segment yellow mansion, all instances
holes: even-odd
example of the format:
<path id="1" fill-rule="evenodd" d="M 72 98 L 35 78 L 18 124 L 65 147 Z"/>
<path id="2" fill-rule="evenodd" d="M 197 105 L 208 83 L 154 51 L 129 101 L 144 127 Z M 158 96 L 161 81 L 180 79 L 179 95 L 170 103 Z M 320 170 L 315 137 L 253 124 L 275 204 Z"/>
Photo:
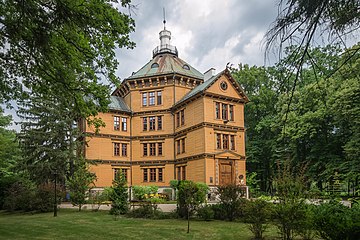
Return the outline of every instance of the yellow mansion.
<path id="1" fill-rule="evenodd" d="M 88 126 L 84 129 L 87 134 L 85 154 L 87 161 L 94 163 L 91 167 L 91 171 L 97 174 L 96 187 L 102 188 L 111 185 L 115 175 L 120 171 L 125 175 L 129 186 L 140 185 L 155 185 L 161 187 L 167 187 L 172 179 L 200 181 L 212 186 L 231 183 L 246 184 L 245 165 L 245 149 L 244 106 L 249 100 L 237 81 L 231 76 L 230 71 L 226 69 L 216 74 L 213 68 L 203 74 L 178 57 L 177 47 L 170 45 L 171 33 L 164 28 L 160 33 L 160 45 L 153 50 L 153 58 L 139 70 L 123 81 L 120 85 L 112 94 L 108 112 L 98 114 L 107 125 L 96 134 L 93 128 Z"/>

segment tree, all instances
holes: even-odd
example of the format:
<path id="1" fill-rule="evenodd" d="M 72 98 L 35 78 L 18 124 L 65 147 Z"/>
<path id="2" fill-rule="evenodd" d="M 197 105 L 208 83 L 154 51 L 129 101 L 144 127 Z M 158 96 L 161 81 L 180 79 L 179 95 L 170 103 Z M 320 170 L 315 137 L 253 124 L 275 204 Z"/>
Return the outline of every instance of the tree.
<path id="1" fill-rule="evenodd" d="M 79 211 L 81 211 L 81 209 L 82 205 L 86 203 L 86 200 L 89 195 L 89 191 L 92 187 L 91 186 L 96 178 L 96 174 L 89 172 L 88 168 L 85 162 L 83 160 L 77 167 L 72 177 L 71 175 L 67 181 L 67 185 L 70 195 L 70 200 L 72 204 L 79 207 Z"/>
<path id="2" fill-rule="evenodd" d="M 19 147 L 19 142 L 17 141 L 15 131 L 6 129 L 10 124 L 12 120 L 11 116 L 4 116 L 2 109 L 0 107 L 0 209 L 2 208 L 4 201 L 5 197 L 5 193 L 9 187 L 19 179 L 18 175 L 14 172 L 17 164 L 21 159 L 21 151 Z"/>
<path id="3" fill-rule="evenodd" d="M 290 74 L 281 80 L 285 84 L 292 77 L 292 73 L 295 74 L 294 79 L 291 83 L 291 93 L 288 104 L 288 110 L 297 84 L 302 80 L 301 75 L 303 67 L 306 66 L 306 59 L 312 59 L 313 57 L 310 50 L 311 46 L 319 36 L 325 41 L 333 45 L 338 44 L 343 45 L 347 49 L 346 43 L 348 38 L 353 34 L 354 39 L 359 28 L 360 18 L 359 10 L 360 8 L 360 2 L 357 0 L 319 0 L 315 1 L 303 0 L 279 0 L 279 13 L 273 25 L 266 35 L 266 48 L 268 53 L 279 41 L 279 56 L 282 55 L 283 46 L 296 46 L 291 52 L 288 58 L 287 64 L 290 70 Z M 344 65 L 350 59 L 360 51 L 360 46 L 351 48 L 349 53 L 343 64 Z M 309 61 L 310 65 L 314 71 L 318 71 L 318 64 L 314 61 Z M 335 71 L 341 68 L 340 64 Z M 327 32 L 328 36 L 324 36 Z"/>
<path id="4" fill-rule="evenodd" d="M 122 174 L 116 174 L 115 179 L 112 186 L 109 190 L 109 198 L 112 203 L 111 202 L 111 207 L 110 214 L 114 215 L 116 220 L 120 214 L 125 214 L 128 210 L 128 192 L 127 183 L 124 175 Z"/>
<path id="5" fill-rule="evenodd" d="M 22 90 L 31 89 L 31 93 L 46 93 L 50 91 L 68 92 L 76 104 L 79 111 L 86 115 L 92 113 L 96 104 L 103 105 L 108 95 L 106 86 L 100 84 L 101 76 L 113 83 L 118 83 L 118 78 L 114 75 L 117 64 L 115 57 L 115 47 L 134 47 L 134 43 L 129 40 L 129 33 L 134 31 L 134 21 L 124 12 L 122 7 L 130 7 L 130 0 L 122 0 L 121 5 L 115 0 L 99 0 L 83 1 L 79 0 L 67 1 L 42 1 L 38 0 L 20 1 L 7 1 L 0 2 L 0 73 L 1 83 L 0 100 L 8 100 L 12 98 L 24 98 L 28 94 Z M 91 97 L 86 100 L 84 96 Z"/>
<path id="6" fill-rule="evenodd" d="M 177 188 L 178 192 L 177 197 L 177 210 L 180 217 L 185 217 L 188 221 L 187 234 L 190 230 L 190 217 L 196 210 L 200 205 L 200 204 L 205 202 L 208 188 L 207 184 L 201 183 L 196 183 L 192 181 L 188 180 L 178 181 Z"/>
<path id="7" fill-rule="evenodd" d="M 334 41 L 342 44 L 346 42 L 346 37 L 357 31 L 360 21 L 360 16 L 359 12 L 360 4 L 359 0 L 319 0 L 315 1 L 303 0 L 280 0 L 278 5 L 279 9 L 278 15 L 272 26 L 266 35 L 266 45 L 268 50 L 279 41 L 280 51 L 284 43 L 289 43 L 289 45 L 297 45 L 298 47 L 294 49 L 291 56 L 299 59 L 293 63 L 294 68 L 300 70 L 306 57 L 310 55 L 308 51 L 312 43 L 319 35 L 325 38 L 324 34 L 328 34 L 329 42 L 332 43 Z M 358 46 L 354 51 L 354 53 L 360 50 Z"/>

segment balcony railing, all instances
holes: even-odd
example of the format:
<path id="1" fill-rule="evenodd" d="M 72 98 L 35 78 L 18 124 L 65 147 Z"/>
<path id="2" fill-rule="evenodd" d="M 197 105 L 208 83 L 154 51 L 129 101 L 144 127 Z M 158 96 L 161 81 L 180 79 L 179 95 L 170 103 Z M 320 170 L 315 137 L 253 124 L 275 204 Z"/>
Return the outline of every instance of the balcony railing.
<path id="1" fill-rule="evenodd" d="M 157 56 L 158 54 L 165 53 L 170 53 L 175 55 L 178 56 L 178 52 L 176 47 L 168 44 L 164 44 L 166 45 L 157 46 L 153 51 L 153 57 Z"/>

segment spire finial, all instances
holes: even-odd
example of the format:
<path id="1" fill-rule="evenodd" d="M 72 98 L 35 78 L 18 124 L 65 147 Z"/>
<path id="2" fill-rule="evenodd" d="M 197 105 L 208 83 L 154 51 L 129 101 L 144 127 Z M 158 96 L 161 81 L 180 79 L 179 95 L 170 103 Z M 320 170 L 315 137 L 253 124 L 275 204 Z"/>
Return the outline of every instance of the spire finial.
<path id="1" fill-rule="evenodd" d="M 166 24 L 165 12 L 165 8 L 163 6 L 163 18 L 164 18 L 163 22 L 164 26 L 164 31 L 166 28 L 165 24 Z"/>

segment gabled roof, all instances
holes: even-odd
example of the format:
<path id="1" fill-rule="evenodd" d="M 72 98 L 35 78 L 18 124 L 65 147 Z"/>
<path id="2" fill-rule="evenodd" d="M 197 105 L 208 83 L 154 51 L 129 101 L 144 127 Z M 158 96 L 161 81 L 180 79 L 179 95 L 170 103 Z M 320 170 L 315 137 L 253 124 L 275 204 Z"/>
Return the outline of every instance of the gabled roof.
<path id="1" fill-rule="evenodd" d="M 131 113 L 131 111 L 130 109 L 124 101 L 123 98 L 116 96 L 110 96 L 110 101 L 111 101 L 108 107 L 109 107 L 110 111 L 111 110 L 121 111 Z"/>
<path id="2" fill-rule="evenodd" d="M 197 86 L 189 92 L 180 100 L 174 105 L 176 105 L 185 101 L 189 99 L 199 93 L 202 92 L 212 85 L 212 83 L 213 83 L 222 75 L 223 71 L 211 77 L 211 78 L 207 80 L 203 83 Z"/>
<path id="3" fill-rule="evenodd" d="M 215 83 L 223 74 L 227 75 L 232 84 L 236 85 L 237 88 L 240 94 L 240 95 L 244 97 L 245 102 L 248 102 L 249 100 L 244 91 L 241 87 L 239 83 L 231 76 L 230 72 L 226 67 L 226 69 L 213 76 L 209 79 L 207 80 L 203 83 L 197 86 L 189 92 L 181 99 L 174 105 L 177 105 L 203 92 Z"/>
<path id="4" fill-rule="evenodd" d="M 140 69 L 129 77 L 126 79 L 133 79 L 147 77 L 164 74 L 172 73 L 176 73 L 184 75 L 201 79 L 205 76 L 196 69 L 175 55 L 166 53 L 157 55 Z M 157 68 L 153 66 L 157 64 Z"/>

